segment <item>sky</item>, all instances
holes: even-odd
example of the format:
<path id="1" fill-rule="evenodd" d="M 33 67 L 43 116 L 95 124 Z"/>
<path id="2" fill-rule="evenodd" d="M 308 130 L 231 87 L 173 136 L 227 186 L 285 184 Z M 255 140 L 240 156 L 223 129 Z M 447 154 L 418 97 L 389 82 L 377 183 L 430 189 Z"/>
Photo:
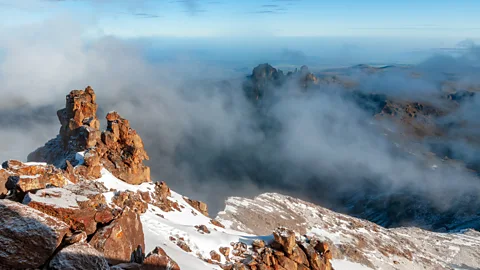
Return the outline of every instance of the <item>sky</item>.
<path id="1" fill-rule="evenodd" d="M 474 39 L 480 35 L 480 0 L 404 0 L 400 1 L 370 0 L 342 0 L 334 1 L 312 0 L 130 0 L 0 0 L 0 26 L 14 26 L 33 23 L 47 19 L 53 16 L 64 16 L 78 20 L 89 27 L 89 35 L 111 35 L 128 38 L 147 37 L 278 37 L 389 37 L 435 39 L 441 39 L 449 44 L 467 38 Z"/>

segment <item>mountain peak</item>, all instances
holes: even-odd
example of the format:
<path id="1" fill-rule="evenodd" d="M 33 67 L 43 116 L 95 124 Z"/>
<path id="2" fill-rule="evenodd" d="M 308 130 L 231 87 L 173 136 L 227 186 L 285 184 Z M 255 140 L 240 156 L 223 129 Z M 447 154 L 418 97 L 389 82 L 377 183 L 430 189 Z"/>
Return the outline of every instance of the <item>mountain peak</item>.
<path id="1" fill-rule="evenodd" d="M 142 139 L 130 125 L 129 121 L 121 117 L 116 111 L 107 113 L 107 127 L 106 131 L 100 131 L 100 122 L 97 115 L 96 93 L 89 85 L 83 90 L 73 90 L 67 95 L 65 108 L 58 110 L 57 115 L 61 125 L 59 135 L 40 148 L 31 153 L 28 157 L 28 161 L 45 162 L 67 170 L 70 174 L 73 181 L 76 176 L 87 179 L 96 179 L 100 177 L 100 171 L 103 166 L 118 178 L 132 184 L 139 184 L 145 182 L 150 182 L 150 168 L 144 165 L 142 161 L 150 159 L 144 148 Z M 78 163 L 76 156 L 78 152 L 84 152 L 85 164 L 74 166 Z"/>

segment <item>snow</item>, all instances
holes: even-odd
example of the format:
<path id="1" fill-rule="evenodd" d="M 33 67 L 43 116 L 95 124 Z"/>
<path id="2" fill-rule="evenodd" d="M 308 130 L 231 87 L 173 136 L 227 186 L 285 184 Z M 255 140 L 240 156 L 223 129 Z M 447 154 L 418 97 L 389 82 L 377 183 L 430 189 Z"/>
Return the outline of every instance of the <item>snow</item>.
<path id="1" fill-rule="evenodd" d="M 39 174 L 35 174 L 37 175 L 21 175 L 20 178 L 23 179 L 31 179 L 38 178 L 42 175 Z"/>
<path id="2" fill-rule="evenodd" d="M 132 185 L 125 182 L 117 178 L 107 170 L 104 167 L 101 171 L 101 178 L 96 181 L 98 181 L 104 184 L 107 189 L 114 189 L 118 191 L 125 191 L 129 190 L 134 192 L 139 191 L 146 192 L 144 191 L 149 191 L 153 189 L 153 184 L 151 183 L 144 183 L 140 185 Z"/>
<path id="3" fill-rule="evenodd" d="M 84 158 L 85 152 L 77 152 L 75 156 L 75 158 L 78 162 L 77 166 L 78 165 L 82 165 L 84 162 Z"/>
<path id="4" fill-rule="evenodd" d="M 232 228 L 254 232 L 249 227 L 228 216 L 233 214 L 241 217 L 244 211 L 256 211 L 262 215 L 271 215 L 286 222 L 296 217 L 303 218 L 308 235 L 314 235 L 321 239 L 328 239 L 335 245 L 344 245 L 354 248 L 378 269 L 398 269 L 405 270 L 428 269 L 433 265 L 443 265 L 447 262 L 452 265 L 465 261 L 471 261 L 480 244 L 477 234 L 471 232 L 463 234 L 440 234 L 412 228 L 385 229 L 367 221 L 357 219 L 328 210 L 300 200 L 273 193 L 259 195 L 253 200 L 241 198 L 229 198 L 220 220 L 227 229 L 221 228 L 211 224 L 211 219 L 205 216 L 188 204 L 182 195 L 172 191 L 169 200 L 178 204 L 179 210 L 164 212 L 160 208 L 150 205 L 145 213 L 140 216 L 144 231 L 146 248 L 145 253 L 152 251 L 157 246 L 163 248 L 170 257 L 177 262 L 182 270 L 201 270 L 220 269 L 220 267 L 206 263 L 202 259 L 209 259 L 211 250 L 219 253 L 219 247 L 230 247 L 230 243 L 242 242 L 250 246 L 254 239 L 261 239 L 267 242 L 271 242 L 273 235 L 257 236 L 234 230 Z M 153 183 L 144 183 L 140 185 L 132 185 L 119 180 L 104 168 L 101 172 L 102 176 L 98 181 L 103 183 L 107 188 L 119 191 L 153 191 L 155 187 Z M 400 252 L 418 249 L 422 251 L 414 254 L 413 260 L 392 255 L 388 256 L 381 252 L 381 246 L 376 246 L 377 239 L 380 243 L 398 248 Z M 333 267 L 337 270 L 367 270 L 371 268 L 356 262 L 352 262 L 347 260 L 332 260 Z M 187 253 L 177 246 L 177 242 L 181 237 L 192 251 Z M 115 192 L 111 191 L 104 193 L 107 202 L 111 202 Z M 194 226 L 205 225 L 211 233 L 201 232 Z M 431 260 L 431 264 L 424 263 L 421 258 L 427 258 Z M 365 247 L 360 245 L 359 240 L 364 241 Z M 225 262 L 225 257 L 221 254 L 221 262 Z M 433 241 L 443 242 L 432 246 Z M 438 246 L 441 250 L 435 250 Z"/>
<path id="5" fill-rule="evenodd" d="M 47 166 L 47 163 L 41 162 L 27 162 L 23 164 L 26 164 L 24 165 L 33 166 Z"/>
<path id="6" fill-rule="evenodd" d="M 249 245 L 256 239 L 261 239 L 268 242 L 274 239 L 272 235 L 260 237 L 228 229 L 224 229 L 211 224 L 211 218 L 205 216 L 187 203 L 183 196 L 171 190 L 170 201 L 178 203 L 181 211 L 175 210 L 169 212 L 165 212 L 153 205 L 149 205 L 147 212 L 141 215 L 141 220 L 145 236 L 146 254 L 158 246 L 164 249 L 169 256 L 178 263 L 182 270 L 200 270 L 221 269 L 220 267 L 205 263 L 202 258 L 208 259 L 212 250 L 220 254 L 219 247 L 230 247 L 230 242 L 242 242 Z M 118 179 L 105 169 L 101 171 L 102 177 L 96 181 L 100 181 L 109 189 L 114 189 L 118 191 L 153 191 L 154 183 L 144 183 L 140 185 L 132 185 L 124 182 Z M 175 241 L 182 237 L 193 252 L 187 253 L 177 246 L 169 237 L 175 238 Z M 210 230 L 210 234 L 201 232 L 194 226 L 204 225 Z M 108 202 L 111 202 L 115 192 L 107 192 L 103 194 Z M 222 254 L 222 262 L 226 261 Z"/>
<path id="7" fill-rule="evenodd" d="M 336 245 L 338 245 L 346 243 L 348 239 L 348 237 L 344 235 L 340 232 L 333 233 L 329 231 L 320 228 L 320 227 L 317 226 L 312 228 L 308 233 L 307 231 L 307 235 L 314 235 L 323 240 L 323 239 L 327 239 L 331 241 Z"/>
<path id="8" fill-rule="evenodd" d="M 70 191 L 62 188 L 49 188 L 47 189 L 39 190 L 35 193 L 28 193 L 25 197 L 23 203 L 27 204 L 31 202 L 36 202 L 54 206 L 58 208 L 79 208 L 78 201 L 86 201 L 90 200 L 87 197 L 76 195 Z"/>

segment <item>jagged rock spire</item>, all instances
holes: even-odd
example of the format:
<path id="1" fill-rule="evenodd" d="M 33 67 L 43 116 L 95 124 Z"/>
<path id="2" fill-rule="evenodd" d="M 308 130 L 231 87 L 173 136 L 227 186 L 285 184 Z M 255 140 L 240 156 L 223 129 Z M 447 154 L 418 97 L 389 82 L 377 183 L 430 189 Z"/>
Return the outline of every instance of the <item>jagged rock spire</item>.
<path id="1" fill-rule="evenodd" d="M 73 90 L 66 97 L 66 107 L 56 112 L 61 125 L 60 134 L 64 148 L 71 151 L 82 151 L 95 146 L 100 134 L 99 130 L 100 124 L 96 114 L 98 106 L 96 103 L 96 96 L 94 90 L 89 86 L 84 90 Z"/>
<path id="2" fill-rule="evenodd" d="M 102 162 L 106 169 L 112 173 L 118 178 L 131 184 L 139 184 L 143 182 L 150 182 L 150 168 L 144 165 L 142 161 L 150 159 L 144 149 L 144 147 L 142 140 L 135 130 L 130 127 L 129 121 L 123 118 L 116 112 L 111 112 L 106 115 L 107 123 L 107 130 L 102 133 L 101 138 L 106 151 L 103 156 Z"/>
<path id="3" fill-rule="evenodd" d="M 46 162 L 67 170 L 70 180 L 74 182 L 79 178 L 88 179 L 98 179 L 101 175 L 101 168 L 104 167 L 118 178 L 131 184 L 139 184 L 145 182 L 150 182 L 150 169 L 142 163 L 149 158 L 146 152 L 141 138 L 130 126 L 129 121 L 123 118 L 116 112 L 110 112 L 107 116 L 107 130 L 103 132 L 99 131 L 100 123 L 97 117 L 97 107 L 95 91 L 89 86 L 84 90 L 73 90 L 67 95 L 65 108 L 58 111 L 57 115 L 61 125 L 59 135 L 29 155 L 28 160 Z M 75 157 L 78 152 L 84 152 L 84 163 L 79 165 Z"/>

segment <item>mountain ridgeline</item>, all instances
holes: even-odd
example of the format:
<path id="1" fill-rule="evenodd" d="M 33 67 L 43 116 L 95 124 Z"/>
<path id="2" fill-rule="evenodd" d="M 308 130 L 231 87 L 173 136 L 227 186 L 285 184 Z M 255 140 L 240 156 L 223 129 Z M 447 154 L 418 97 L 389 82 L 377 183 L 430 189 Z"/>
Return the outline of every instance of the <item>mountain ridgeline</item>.
<path id="1" fill-rule="evenodd" d="M 480 218 L 476 210 L 480 205 L 478 194 L 480 161 L 477 123 L 462 116 L 462 112 L 470 109 L 477 100 L 477 84 L 465 85 L 450 74 L 441 74 L 433 79 L 431 74 L 412 66 L 396 66 L 374 67 L 366 65 L 321 71 L 314 73 L 305 66 L 286 73 L 268 64 L 261 64 L 254 68 L 252 74 L 246 77 L 243 87 L 245 95 L 255 108 L 255 126 L 265 138 L 260 145 L 250 145 L 224 152 L 213 160 L 211 166 L 223 169 L 215 171 L 233 182 L 248 178 L 265 189 L 272 189 L 328 206 L 340 211 L 370 220 L 386 227 L 414 225 L 433 230 L 448 231 L 470 228 L 480 228 Z M 317 164 L 300 168 L 303 164 L 280 157 L 284 153 L 279 150 L 285 142 L 285 133 L 294 136 L 316 136 L 305 130 L 291 131 L 292 125 L 282 117 L 291 117 L 287 113 L 277 114 L 286 106 L 305 106 L 312 100 L 322 100 L 315 103 L 311 113 L 314 120 L 322 123 L 323 134 L 342 137 L 346 133 L 353 132 L 345 140 L 335 141 L 347 149 L 369 141 L 361 141 L 361 136 L 367 136 L 372 148 L 381 147 L 386 148 L 370 160 L 362 161 L 360 165 L 355 161 L 367 153 L 350 152 L 349 158 L 333 165 L 339 167 L 333 171 L 328 153 L 319 152 L 317 157 L 307 161 Z M 387 159 L 405 175 L 372 171 L 385 169 L 372 164 L 381 164 L 383 159 Z M 404 84 L 393 90 L 383 88 L 386 84 L 382 81 L 392 78 L 401 77 Z M 341 124 L 331 133 L 332 128 L 343 122 L 347 118 L 356 119 L 362 130 L 351 130 L 349 126 Z M 409 89 L 418 87 L 419 82 L 432 82 L 423 86 L 430 91 L 409 93 Z M 331 106 L 332 102 L 336 107 L 321 111 L 315 116 L 317 108 Z M 315 138 L 304 143 L 317 143 Z M 296 109 L 292 113 L 304 113 Z M 276 156 L 281 158 L 265 158 L 269 156 Z M 465 146 L 472 151 L 465 152 Z"/>

